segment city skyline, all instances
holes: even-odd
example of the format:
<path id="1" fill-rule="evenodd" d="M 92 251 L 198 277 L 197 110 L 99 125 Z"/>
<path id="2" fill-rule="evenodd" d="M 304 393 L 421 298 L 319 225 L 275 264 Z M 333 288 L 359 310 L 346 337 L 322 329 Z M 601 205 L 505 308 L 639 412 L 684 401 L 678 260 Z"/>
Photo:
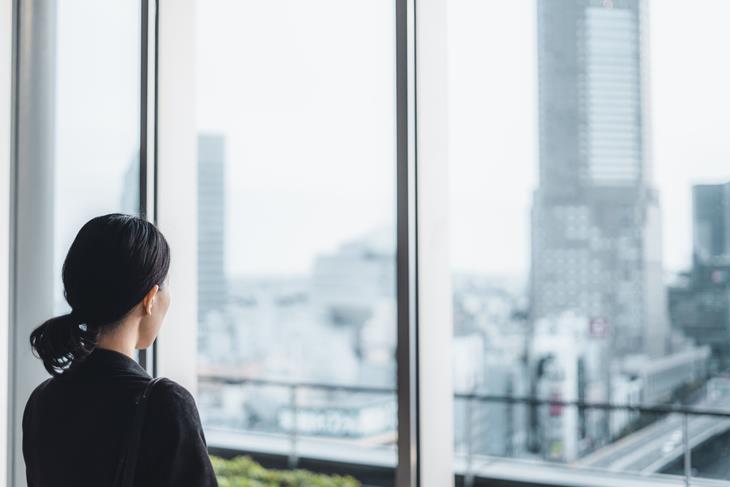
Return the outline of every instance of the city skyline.
<path id="1" fill-rule="evenodd" d="M 449 3 L 450 131 L 452 262 L 456 269 L 526 276 L 529 264 L 529 215 L 532 191 L 537 187 L 537 75 L 535 1 L 500 2 L 497 16 L 494 3 L 475 0 L 455 0 Z M 723 182 L 729 179 L 730 146 L 722 128 L 730 124 L 730 97 L 724 88 L 730 81 L 730 67 L 716 61 L 722 58 L 721 46 L 730 41 L 723 19 L 730 17 L 730 4 L 719 0 L 694 1 L 692 9 L 679 0 L 649 1 L 648 33 L 651 51 L 650 80 L 655 185 L 660 194 L 664 246 L 663 259 L 666 271 L 677 272 L 690 266 L 692 241 L 691 218 L 691 186 L 700 182 Z M 475 61 L 475 45 L 479 51 L 479 61 Z M 676 36 L 679 26 L 686 35 Z M 499 211 L 487 211 L 495 206 Z"/>
<path id="2" fill-rule="evenodd" d="M 531 193 L 537 185 L 537 90 L 534 0 L 500 3 L 500 16 L 492 15 L 493 4 L 474 0 L 449 1 L 449 75 L 451 190 L 451 256 L 454 270 L 526 277 L 529 264 L 529 213 Z M 652 57 L 651 69 L 655 184 L 661 195 L 665 271 L 679 272 L 691 263 L 691 185 L 700 182 L 722 182 L 730 177 L 725 161 L 730 161 L 730 147 L 720 127 L 730 124 L 730 96 L 723 87 L 730 84 L 730 69 L 721 63 L 722 47 L 730 41 L 721 19 L 730 13 L 730 4 L 717 0 L 704 0 L 688 11 L 679 0 L 650 1 L 649 28 Z M 339 208 L 326 201 L 319 206 L 295 189 L 283 187 L 276 181 L 276 166 L 264 170 L 242 142 L 260 130 L 241 123 L 241 116 L 227 112 L 232 94 L 264 124 L 274 123 L 272 116 L 286 116 L 267 98 L 252 100 L 242 94 L 262 92 L 261 83 L 243 78 L 247 66 L 260 62 L 255 56 L 247 63 L 229 65 L 215 53 L 206 56 L 206 65 L 223 67 L 199 72 L 199 83 L 221 88 L 205 97 L 213 102 L 199 106 L 200 130 L 224 133 L 232 141 L 228 157 L 236 171 L 262 170 L 267 182 L 259 190 L 265 192 L 270 185 L 284 198 L 303 198 L 301 208 L 320 210 L 320 206 L 339 223 L 347 212 L 373 228 L 387 220 L 392 194 L 388 189 L 373 195 L 362 192 L 391 171 L 391 140 L 377 149 L 382 156 L 376 172 L 359 170 L 371 166 L 367 161 L 347 161 L 368 184 L 352 186 Z M 266 241 L 286 241 L 288 233 L 272 227 L 266 236 L 250 243 L 242 229 L 231 235 L 226 244 L 227 252 L 249 252 L 260 257 L 256 263 L 237 258 L 227 270 L 231 275 L 307 273 L 316 254 L 333 250 L 341 242 L 365 232 L 363 228 L 348 227 L 328 228 L 320 226 L 302 236 L 301 249 L 288 253 L 268 247 Z M 243 187 L 232 177 L 228 207 L 259 206 L 267 200 L 261 192 L 242 197 Z M 278 11 L 274 5 L 225 5 L 240 13 L 230 18 L 268 18 Z M 260 34 L 283 50 L 290 38 L 280 32 L 260 33 L 265 22 L 246 22 L 247 38 L 256 39 Z M 294 180 L 316 185 L 325 168 L 316 162 L 309 173 L 293 174 Z M 217 12 L 215 2 L 201 9 L 201 38 L 221 34 L 208 32 L 211 23 L 204 20 Z M 282 203 L 266 216 L 299 220 L 301 214 Z M 313 12 L 300 12 L 296 19 L 287 16 L 286 22 L 296 31 L 313 21 Z M 387 32 L 374 48 L 388 60 L 390 46 Z M 276 156 L 284 160 L 301 158 L 291 147 L 280 147 Z M 296 93 L 310 99 L 315 93 L 309 85 L 296 82 Z M 392 96 L 388 85 L 375 83 L 386 100 Z M 271 78 L 289 76 L 278 67 L 271 67 Z M 388 15 L 381 2 L 373 2 L 378 15 Z M 681 22 L 686 36 L 676 36 L 675 30 Z M 379 209 L 369 211 L 367 205 L 381 200 Z M 266 222 L 253 218 L 251 226 L 264 227 Z M 474 62 L 475 46 L 479 47 L 479 62 Z M 377 115 L 369 109 L 362 112 L 369 117 Z M 379 143 L 382 137 L 372 137 L 373 143 Z"/>
<path id="3" fill-rule="evenodd" d="M 451 239 L 458 244 L 451 254 L 468 263 L 463 244 L 482 243 L 477 252 L 490 266 L 466 265 L 477 276 L 461 276 L 458 262 L 452 262 L 453 337 L 450 343 L 454 392 L 625 405 L 657 405 L 682 401 L 701 408 L 719 400 L 702 394 L 712 373 L 714 348 L 688 335 L 703 325 L 701 302 L 709 294 L 699 285 L 675 290 L 673 302 L 684 322 L 670 331 L 667 310 L 659 200 L 663 190 L 655 185 L 652 70 L 647 0 L 540 0 L 531 3 L 540 21 L 517 29 L 535 29 L 517 51 L 503 48 L 509 42 L 471 43 L 469 65 L 480 65 L 494 77 L 465 91 L 469 104 L 483 93 L 507 99 L 492 106 L 477 102 L 474 118 L 453 121 L 450 129 L 457 152 L 467 158 L 451 157 Z M 372 449 L 393 444 L 394 417 L 373 412 L 370 402 L 354 391 L 347 398 L 349 414 L 376 417 L 365 429 L 331 429 L 325 424 L 345 399 L 313 392 L 294 405 L 275 390 L 248 395 L 224 385 L 226 377 L 320 382 L 358 387 L 395 384 L 397 312 L 393 186 L 392 115 L 391 80 L 386 62 L 346 64 L 348 90 L 323 93 L 334 75 L 319 50 L 319 35 L 303 36 L 308 12 L 288 3 L 285 18 L 280 31 L 244 33 L 272 41 L 282 66 L 269 66 L 247 45 L 239 54 L 241 64 L 264 76 L 248 76 L 214 57 L 226 34 L 214 34 L 198 48 L 211 54 L 198 78 L 216 89 L 204 91 L 200 133 L 213 133 L 225 150 L 225 185 L 219 179 L 215 199 L 226 200 L 214 221 L 227 232 L 225 269 L 229 298 L 219 311 L 201 318 L 199 351 L 206 406 L 204 419 L 211 427 L 234 428 L 245 434 L 292 432 L 292 412 L 301 408 L 308 424 L 298 431 L 307 436 L 357 436 Z M 598 409 L 532 403 L 519 408 L 454 400 L 455 448 L 487 454 L 565 462 L 583 459 L 612 468 L 631 461 L 631 470 L 662 471 L 672 458 L 652 459 L 656 444 L 666 443 L 674 418 L 644 418 L 637 410 L 614 414 Z M 530 266 L 530 289 L 483 276 L 509 268 L 519 254 L 521 266 Z M 532 62 L 531 77 L 520 78 L 494 64 L 474 62 L 474 45 L 508 64 Z M 387 3 L 349 5 L 347 15 L 366 15 L 376 25 L 388 25 Z M 653 430 L 661 430 L 642 452 L 606 459 L 606 447 L 617 442 L 638 444 Z M 281 14 L 277 5 L 229 7 L 254 19 Z M 522 117 L 502 141 L 499 124 L 514 115 L 512 108 L 538 113 Z M 532 259 L 516 241 L 523 226 L 530 226 Z M 367 54 L 365 33 L 347 49 L 353 59 Z M 307 39 L 288 52 L 286 27 Z M 268 76 L 295 81 L 260 93 Z M 518 142 L 525 124 L 539 120 L 539 131 Z M 514 212 L 517 199 L 528 201 L 532 211 Z M 511 245 L 512 258 L 498 263 L 504 245 Z M 465 181 L 465 161 L 480 167 Z M 680 230 L 692 244 L 693 221 Z M 380 101 L 375 109 L 361 105 L 368 96 Z M 496 88 L 500 79 L 516 85 L 503 92 Z M 336 105 L 353 101 L 355 116 Z M 296 54 L 307 54 L 308 66 L 300 66 Z M 685 244 L 669 240 L 673 252 Z M 503 149 L 502 160 L 481 156 L 493 155 Z M 690 193 L 692 181 L 679 178 Z M 490 232 L 487 242 L 474 235 Z M 519 164 L 532 158 L 530 170 Z M 712 426 L 694 422 L 705 432 Z M 334 8 L 330 0 L 316 5 Z M 462 74 L 459 83 L 474 81 Z M 510 38 L 504 27 L 496 33 Z M 688 259 L 677 270 L 687 270 Z"/>
<path id="4" fill-rule="evenodd" d="M 526 276 L 529 263 L 529 200 L 537 182 L 535 13 L 533 0 L 501 3 L 499 16 L 491 15 L 493 4 L 476 0 L 449 1 L 450 43 L 449 55 L 450 159 L 457 170 L 451 170 L 451 257 L 455 270 L 485 272 L 494 275 Z M 691 264 L 691 186 L 698 183 L 722 183 L 729 179 L 730 144 L 721 128 L 730 124 L 730 67 L 716 61 L 723 58 L 722 47 L 730 42 L 723 19 L 730 16 L 730 4 L 722 0 L 699 0 L 689 10 L 681 0 L 650 1 L 651 69 L 655 182 L 661 196 L 665 271 L 678 272 Z M 114 76 L 105 76 L 103 84 L 78 85 L 74 74 L 85 69 L 81 62 L 87 55 L 75 47 L 84 42 L 84 33 L 65 28 L 76 9 L 88 10 L 95 2 L 72 2 L 59 19 L 58 66 L 59 99 L 57 137 L 59 163 L 69 170 L 60 172 L 56 187 L 60 195 L 84 192 L 83 208 L 75 199 L 61 199 L 56 206 L 57 216 L 77 215 L 58 229 L 57 260 L 62 257 L 78 227 L 91 216 L 88 208 L 104 208 L 121 196 L 122 188 L 118 185 L 133 154 L 138 114 L 130 109 L 138 96 L 136 57 L 139 49 L 125 44 L 128 38 L 138 39 L 133 26 L 138 8 L 130 8 L 128 22 L 118 21 L 118 35 L 107 39 L 116 56 Z M 363 231 L 350 227 L 345 236 L 330 229 L 305 235 L 304 251 L 289 255 L 277 265 L 270 264 L 280 256 L 267 249 L 264 240 L 241 246 L 247 236 L 239 231 L 225 243 L 228 252 L 242 248 L 266 256 L 258 264 L 236 261 L 229 270 L 232 275 L 255 273 L 261 274 L 306 273 L 315 254 L 335 249 L 338 242 L 354 237 Z M 222 132 L 230 138 L 239 134 L 235 118 L 220 115 L 222 103 L 199 110 L 201 131 Z M 95 101 L 112 88 L 116 94 L 113 111 L 129 116 L 105 118 L 103 124 L 92 124 Z M 218 11 L 215 2 L 201 6 L 200 37 L 208 37 L 211 23 L 204 20 Z M 108 192 L 88 187 L 87 179 L 64 176 L 88 172 L 91 167 L 96 188 L 119 187 L 119 196 L 110 198 Z M 250 21 L 250 39 L 256 38 L 265 23 Z M 234 143 L 228 158 L 240 162 L 241 149 Z M 388 59 L 390 44 L 385 38 L 377 49 Z M 388 191 L 378 196 L 383 202 L 386 215 L 392 194 Z M 221 89 L 210 96 L 228 101 L 229 89 Z M 237 207 L 249 202 L 232 196 L 227 206 Z M 354 201 L 356 217 L 363 220 L 363 203 Z M 212 65 L 225 63 L 225 59 L 214 56 L 206 62 Z M 238 89 L 263 90 L 244 81 Z M 481 62 L 474 62 L 474 46 L 479 46 Z M 256 113 L 266 112 L 265 100 L 254 108 Z M 233 65 L 236 76 L 244 75 L 245 68 Z M 300 17 L 303 24 L 313 15 L 304 11 Z M 275 40 L 282 50 L 288 41 L 284 38 Z M 680 24 L 686 35 L 677 36 L 675 30 Z M 496 161 L 509 160 L 509 171 Z M 111 143 L 88 145 L 92 139 Z M 282 231 L 275 231 L 271 239 L 281 238 Z M 253 12 L 270 7 L 252 5 Z M 243 4 L 226 6 L 242 10 Z M 286 217 L 286 207 L 276 213 Z M 500 212 L 486 211 L 498 205 Z M 334 216 L 345 210 L 334 208 Z M 497 118 L 483 113 L 500 113 Z M 276 8 L 264 17 L 275 15 Z"/>

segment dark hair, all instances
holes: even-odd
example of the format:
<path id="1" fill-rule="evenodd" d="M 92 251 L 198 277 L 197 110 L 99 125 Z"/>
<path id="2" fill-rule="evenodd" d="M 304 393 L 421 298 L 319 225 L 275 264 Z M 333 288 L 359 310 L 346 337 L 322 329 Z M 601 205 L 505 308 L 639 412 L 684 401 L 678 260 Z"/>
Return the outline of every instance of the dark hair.
<path id="1" fill-rule="evenodd" d="M 137 217 L 120 214 L 111 214 L 93 218 L 80 229 L 67 254 L 62 271 L 65 298 L 71 308 L 71 312 L 48 320 L 33 331 L 30 337 L 30 345 L 51 375 L 59 375 L 83 361 L 93 350 L 101 329 L 115 326 L 156 285 L 162 285 L 168 273 L 170 262 L 169 246 L 164 236 L 153 224 Z"/>

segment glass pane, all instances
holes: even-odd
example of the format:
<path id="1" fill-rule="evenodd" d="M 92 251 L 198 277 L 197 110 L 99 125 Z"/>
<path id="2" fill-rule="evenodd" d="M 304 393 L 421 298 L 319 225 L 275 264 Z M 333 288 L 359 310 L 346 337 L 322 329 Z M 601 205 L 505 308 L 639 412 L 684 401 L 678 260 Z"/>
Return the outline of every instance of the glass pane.
<path id="1" fill-rule="evenodd" d="M 325 459 L 392 469 L 396 459 L 395 346 L 396 329 L 395 288 L 395 21 L 393 0 L 273 0 L 214 0 L 197 5 L 197 67 L 199 259 L 199 393 L 201 412 L 209 444 L 242 451 L 274 453 L 308 468 L 307 459 Z"/>
<path id="2" fill-rule="evenodd" d="M 570 483 L 589 485 L 598 475 L 581 467 L 604 469 L 615 485 L 631 485 L 631 479 L 663 473 L 684 474 L 684 443 L 692 449 L 692 475 L 727 479 L 728 417 L 688 415 L 686 443 L 682 413 L 667 407 L 726 409 L 730 358 L 730 139 L 725 135 L 730 124 L 730 69 L 721 61 L 730 36 L 725 24 L 730 17 L 730 5 L 721 0 L 680 1 L 600 0 L 525 0 L 512 2 L 449 0 L 449 24 L 451 243 L 454 290 L 454 354 L 456 470 L 468 477 L 486 475 L 485 467 L 526 465 L 543 480 L 570 479 Z M 518 479 L 520 469 L 504 469 Z"/>
<path id="3" fill-rule="evenodd" d="M 111 212 L 138 213 L 139 182 L 140 52 L 140 2 L 117 0 L 102 3 L 92 0 L 65 0 L 56 6 L 57 22 L 55 115 L 56 125 L 55 141 L 54 208 L 55 256 L 56 268 L 60 269 L 70 244 L 81 226 L 92 217 Z M 59 271 L 55 299 L 59 312 L 67 306 L 63 298 Z"/>

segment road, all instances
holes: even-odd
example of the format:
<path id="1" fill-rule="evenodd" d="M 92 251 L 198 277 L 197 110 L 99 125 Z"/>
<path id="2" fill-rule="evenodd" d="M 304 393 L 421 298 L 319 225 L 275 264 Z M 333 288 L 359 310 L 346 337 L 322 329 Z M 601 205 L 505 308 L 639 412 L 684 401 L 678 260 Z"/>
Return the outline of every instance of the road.
<path id="1" fill-rule="evenodd" d="M 646 474 L 658 472 L 684 453 L 683 436 L 683 414 L 671 414 L 666 417 L 585 457 L 577 462 L 581 466 L 593 467 L 617 471 L 628 471 Z M 712 416 L 688 416 L 689 448 L 694 448 L 712 438 L 730 430 L 730 420 Z M 730 401 L 730 387 L 722 387 L 691 405 L 702 409 L 719 410 L 726 408 Z"/>

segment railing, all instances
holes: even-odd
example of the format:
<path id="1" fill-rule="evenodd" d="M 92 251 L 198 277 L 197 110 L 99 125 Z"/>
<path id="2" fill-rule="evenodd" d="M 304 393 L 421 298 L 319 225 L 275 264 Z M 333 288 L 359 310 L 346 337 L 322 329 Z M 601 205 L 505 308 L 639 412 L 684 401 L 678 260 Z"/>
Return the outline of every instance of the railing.
<path id="1" fill-rule="evenodd" d="M 575 408 L 579 410 L 602 410 L 608 413 L 619 411 L 649 415 L 664 416 L 668 419 L 681 417 L 683 471 L 684 485 L 690 487 L 692 479 L 692 449 L 700 444 L 692 445 L 690 430 L 690 417 L 708 417 L 722 420 L 722 427 L 730 431 L 730 410 L 726 411 L 707 408 L 672 405 L 645 406 L 641 405 L 622 405 L 574 400 L 564 400 L 482 394 L 476 393 L 455 393 L 455 400 L 466 401 L 467 417 L 464 434 L 466 441 L 465 450 L 464 485 L 470 487 L 474 484 L 477 473 L 474 468 L 474 460 L 481 456 L 474 453 L 472 436 L 469 431 L 472 426 L 471 418 L 474 405 L 478 403 L 493 404 L 497 403 L 533 407 L 546 407 Z M 298 444 L 300 440 L 300 432 L 298 431 L 299 393 L 304 390 L 394 396 L 397 390 L 390 388 L 346 385 L 342 384 L 327 384 L 312 382 L 295 382 L 239 377 L 228 377 L 206 374 L 198 376 L 201 383 L 222 385 L 276 387 L 288 389 L 288 405 L 293 418 L 291 429 L 287 434 L 289 442 L 288 463 L 291 468 L 295 468 L 299 461 Z M 700 435 L 698 441 L 708 440 Z"/>

